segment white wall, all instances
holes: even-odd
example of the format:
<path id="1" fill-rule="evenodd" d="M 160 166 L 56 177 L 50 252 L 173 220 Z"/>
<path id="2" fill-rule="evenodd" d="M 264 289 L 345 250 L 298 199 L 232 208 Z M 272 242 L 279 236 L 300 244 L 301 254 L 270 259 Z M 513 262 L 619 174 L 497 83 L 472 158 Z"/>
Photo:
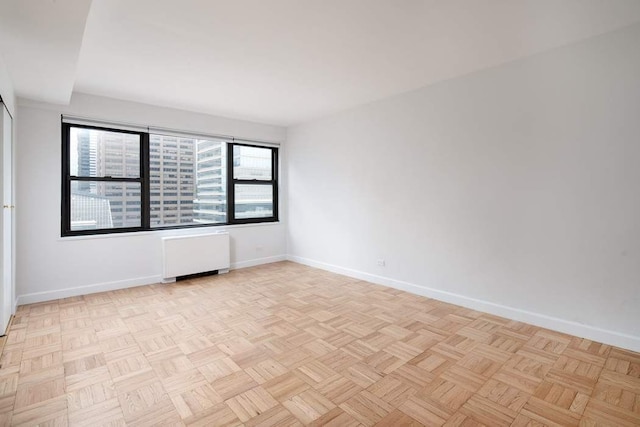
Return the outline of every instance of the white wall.
<path id="1" fill-rule="evenodd" d="M 80 116 L 214 134 L 230 135 L 243 138 L 284 142 L 286 132 L 283 128 L 98 97 L 75 94 L 69 107 L 65 107 L 19 100 L 17 171 L 17 291 L 20 304 L 104 290 L 156 282 L 160 280 L 161 268 L 160 236 L 203 233 L 225 229 L 230 232 L 232 269 L 282 259 L 286 253 L 286 242 L 284 222 L 260 225 L 204 228 L 185 230 L 159 231 L 118 235 L 71 238 L 60 238 L 61 169 L 61 137 L 60 114 L 65 113 Z M 284 211 L 286 196 L 281 196 L 281 212 Z"/>
<path id="2" fill-rule="evenodd" d="M 0 95 L 12 116 L 15 117 L 15 104 L 16 102 L 14 90 L 13 83 L 9 75 L 8 70 L 4 61 L 2 54 L 0 54 Z"/>
<path id="3" fill-rule="evenodd" d="M 617 32 L 371 104 L 290 129 L 287 138 L 288 163 L 288 246 L 290 259 L 564 331 L 640 350 L 640 48 L 639 24 Z M 376 266 L 378 258 L 386 260 L 386 267 Z"/>

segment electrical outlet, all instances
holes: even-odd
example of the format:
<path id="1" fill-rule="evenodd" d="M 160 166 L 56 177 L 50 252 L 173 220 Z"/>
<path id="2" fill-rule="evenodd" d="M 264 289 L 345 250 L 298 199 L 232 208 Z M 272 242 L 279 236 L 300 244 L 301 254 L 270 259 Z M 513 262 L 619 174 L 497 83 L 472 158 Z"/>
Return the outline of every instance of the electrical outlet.
<path id="1" fill-rule="evenodd" d="M 378 259 L 377 261 L 377 265 L 381 267 L 383 267 L 387 264 L 386 263 L 384 259 Z"/>

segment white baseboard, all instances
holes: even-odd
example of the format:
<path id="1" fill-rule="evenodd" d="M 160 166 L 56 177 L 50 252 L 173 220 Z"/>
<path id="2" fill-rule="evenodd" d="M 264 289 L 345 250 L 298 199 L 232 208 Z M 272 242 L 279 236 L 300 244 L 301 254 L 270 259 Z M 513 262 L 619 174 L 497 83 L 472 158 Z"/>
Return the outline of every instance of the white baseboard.
<path id="1" fill-rule="evenodd" d="M 440 290 L 393 279 L 296 256 L 288 255 L 287 260 L 373 283 L 386 286 L 476 310 L 514 320 L 572 335 L 638 352 L 640 351 L 640 337 L 621 333 L 529 311 L 490 302 Z"/>
<path id="2" fill-rule="evenodd" d="M 41 302 L 70 297 L 84 295 L 101 292 L 116 290 L 145 285 L 162 282 L 162 278 L 159 276 L 150 276 L 96 284 L 56 290 L 32 293 L 19 295 L 17 299 L 17 305 L 21 305 Z"/>
<path id="3" fill-rule="evenodd" d="M 278 255 L 276 256 L 266 257 L 260 258 L 244 261 L 233 263 L 231 265 L 231 270 L 245 268 L 265 264 L 283 261 L 287 260 L 287 255 Z"/>
<path id="4" fill-rule="evenodd" d="M 140 277 L 136 278 L 77 287 L 19 295 L 16 300 L 16 306 L 21 305 L 41 302 L 70 297 L 121 289 L 157 283 L 171 283 L 176 281 L 163 282 L 162 276 L 154 276 Z M 254 259 L 231 264 L 231 270 L 238 269 L 287 260 L 286 255 L 274 256 Z"/>

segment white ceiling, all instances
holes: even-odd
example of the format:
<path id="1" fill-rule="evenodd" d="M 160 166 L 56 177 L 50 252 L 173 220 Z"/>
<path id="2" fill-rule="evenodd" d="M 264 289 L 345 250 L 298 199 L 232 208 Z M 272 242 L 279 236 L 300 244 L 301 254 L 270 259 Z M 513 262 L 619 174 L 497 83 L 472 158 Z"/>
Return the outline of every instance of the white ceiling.
<path id="1" fill-rule="evenodd" d="M 81 33 L 87 0 L 3 0 L 0 10 L 0 52 L 4 53 L 18 96 L 62 103 L 68 102 L 72 83 L 75 91 L 281 125 L 291 125 L 355 106 L 591 37 L 640 21 L 640 0 L 96 0 L 91 3 L 83 38 Z"/>
<path id="2" fill-rule="evenodd" d="M 68 103 L 75 83 L 76 71 L 82 38 L 91 0 L 0 0 L 0 53 L 4 58 L 17 96 L 55 103 Z"/>

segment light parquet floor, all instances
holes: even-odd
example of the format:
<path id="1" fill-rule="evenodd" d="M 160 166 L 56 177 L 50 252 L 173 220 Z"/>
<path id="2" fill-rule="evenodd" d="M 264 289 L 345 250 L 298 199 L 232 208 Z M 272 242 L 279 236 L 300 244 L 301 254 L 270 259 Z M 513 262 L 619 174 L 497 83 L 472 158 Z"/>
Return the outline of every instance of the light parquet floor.
<path id="1" fill-rule="evenodd" d="M 298 425 L 373 426 L 427 425 L 431 426 L 640 425 L 640 358 L 639 354 L 284 261 L 170 285 L 153 285 L 23 306 L 18 308 L 0 363 L 0 425 L 100 426 L 145 425 L 197 425 L 294 426 Z"/>

